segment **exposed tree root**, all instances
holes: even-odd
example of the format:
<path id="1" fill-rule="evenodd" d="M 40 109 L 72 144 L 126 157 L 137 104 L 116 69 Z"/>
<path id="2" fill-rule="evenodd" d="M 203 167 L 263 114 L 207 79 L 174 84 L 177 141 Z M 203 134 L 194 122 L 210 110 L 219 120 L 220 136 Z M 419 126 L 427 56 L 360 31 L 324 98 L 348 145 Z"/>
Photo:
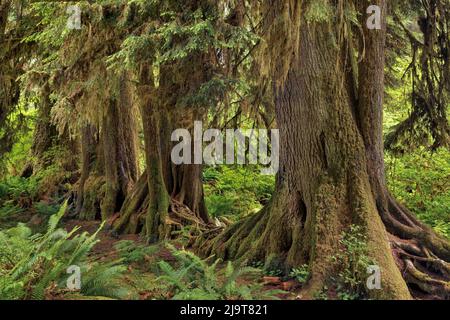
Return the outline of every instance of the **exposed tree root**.
<path id="1" fill-rule="evenodd" d="M 413 295 L 418 296 L 413 288 L 418 288 L 426 294 L 443 299 L 449 299 L 450 275 L 450 242 L 420 221 L 411 212 L 396 201 L 383 185 L 379 185 L 373 184 L 375 190 L 374 195 L 377 199 L 377 208 L 386 228 L 390 235 L 392 249 L 398 266 Z"/>
<path id="2" fill-rule="evenodd" d="M 148 212 L 149 200 L 148 186 L 146 174 L 143 174 L 136 184 L 136 185 L 129 197 L 125 201 L 121 211 L 121 213 L 108 222 L 114 233 L 123 233 L 136 234 L 141 232 L 145 225 L 145 219 Z M 172 197 L 169 202 L 168 214 L 165 220 L 165 224 L 169 226 L 169 234 L 165 236 L 170 237 L 170 233 L 173 231 L 179 230 L 188 225 L 193 227 L 198 233 L 210 230 L 212 226 L 206 223 L 199 217 L 187 206 Z"/>
<path id="3" fill-rule="evenodd" d="M 397 263 L 405 280 L 409 285 L 413 295 L 417 294 L 416 290 L 410 285 L 414 285 L 422 291 L 435 298 L 446 299 L 450 299 L 450 263 L 438 258 L 423 245 L 414 240 L 404 240 L 391 236 L 391 241 L 393 248 L 393 252 L 397 259 Z"/>
<path id="4" fill-rule="evenodd" d="M 378 206 L 379 211 L 387 229 L 391 233 L 403 239 L 411 240 L 415 240 L 421 243 L 421 245 L 429 250 L 439 258 L 445 261 L 450 261 L 450 242 L 443 237 L 435 233 L 432 229 L 421 222 L 408 210 L 399 204 L 392 196 L 388 195 L 388 205 L 387 210 L 382 207 Z"/>
<path id="5" fill-rule="evenodd" d="M 391 198 L 390 206 L 395 205 L 396 211 L 392 215 L 385 212 L 384 217 L 389 216 L 389 222 L 393 222 L 386 225 L 393 254 L 399 269 L 413 297 L 421 298 L 450 299 L 450 266 L 447 249 L 448 243 L 444 238 L 438 235 L 430 228 L 424 225 L 414 217 L 412 213 L 406 210 L 400 211 L 401 206 Z M 246 218 L 227 228 L 217 228 L 205 231 L 195 244 L 198 251 L 205 255 L 213 254 L 224 259 L 237 259 L 249 261 L 255 260 L 264 261 L 271 252 L 278 252 L 278 257 L 286 261 L 294 261 L 288 257 L 294 252 L 302 258 L 304 263 L 308 263 L 308 255 L 301 247 L 302 241 L 292 241 L 297 231 L 297 240 L 307 237 L 302 227 L 296 228 L 287 225 L 289 219 L 285 220 L 281 218 L 275 223 L 276 217 L 277 205 L 272 198 L 271 203 L 258 213 Z M 274 234 L 278 234 L 278 247 L 270 249 L 273 238 Z M 291 236 L 285 235 L 292 232 Z"/>

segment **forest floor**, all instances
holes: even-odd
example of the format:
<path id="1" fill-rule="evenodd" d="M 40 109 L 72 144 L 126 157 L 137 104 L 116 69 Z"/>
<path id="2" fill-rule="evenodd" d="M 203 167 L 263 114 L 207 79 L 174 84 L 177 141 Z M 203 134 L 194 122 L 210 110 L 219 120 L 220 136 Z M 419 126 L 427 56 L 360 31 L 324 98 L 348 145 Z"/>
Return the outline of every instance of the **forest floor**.
<path id="1" fill-rule="evenodd" d="M 142 300 L 191 299 L 241 299 L 245 297 L 252 299 L 301 299 L 301 281 L 308 277 L 308 270 L 300 266 L 295 270 L 283 270 L 279 265 L 267 265 L 261 261 L 250 265 L 233 264 L 234 269 L 240 271 L 236 277 L 230 275 L 228 263 L 220 261 L 212 269 L 214 258 L 202 259 L 189 250 L 188 242 L 181 231 L 174 239 L 155 245 L 148 245 L 137 235 L 114 235 L 103 229 L 97 233 L 97 242 L 81 262 L 91 269 L 98 268 L 97 274 L 90 270 L 93 286 L 85 292 L 76 293 L 65 290 L 67 274 L 63 268 L 59 274 L 59 289 L 50 286 L 45 295 L 45 299 L 103 299 L 108 298 Z M 450 187 L 449 182 L 450 162 L 448 151 L 431 154 L 424 152 L 402 157 L 398 159 L 387 157 L 389 185 L 396 197 L 414 211 L 420 219 L 442 234 L 450 238 Z M 13 266 L 1 254 L 11 254 L 17 264 L 23 260 L 19 253 L 38 247 L 31 240 L 35 234 L 46 235 L 49 218 L 57 214 L 65 198 L 64 194 L 54 197 L 43 194 L 40 190 L 48 191 L 50 173 L 41 177 L 25 179 L 14 177 L 0 182 L 0 241 L 8 240 L 9 249 L 3 243 L 0 257 L 0 275 L 7 274 Z M 211 217 L 223 217 L 232 223 L 259 210 L 270 198 L 274 185 L 273 177 L 259 175 L 257 168 L 239 168 L 220 167 L 205 169 L 204 174 L 205 200 Z M 44 279 L 54 266 L 60 264 L 65 265 L 67 256 L 58 256 L 47 261 L 49 270 L 45 270 L 38 264 L 31 267 L 29 274 L 36 273 L 39 278 L 30 279 L 11 279 L 10 283 L 2 284 L 0 276 L 0 295 L 15 299 L 29 299 L 38 279 Z M 85 233 L 93 236 L 101 226 L 101 221 L 82 221 L 65 216 L 57 225 L 68 233 L 75 228 L 79 228 L 72 237 Z M 348 292 L 340 292 L 331 286 L 319 294 L 316 299 L 352 299 L 359 298 Z M 22 238 L 13 236 L 13 230 L 22 224 L 31 230 L 24 245 Z M 24 280 L 24 292 L 1 292 L 10 285 L 18 281 Z M 40 255 L 44 256 L 52 254 L 53 247 L 49 246 Z M 233 284 L 225 289 L 222 284 L 228 282 Z M 431 297 L 416 295 L 420 299 L 428 299 Z M 247 272 L 250 267 L 259 272 Z"/>
<path id="2" fill-rule="evenodd" d="M 152 267 L 155 262 L 164 261 L 172 265 L 176 264 L 177 260 L 172 253 L 164 244 L 157 246 L 157 250 L 153 251 L 151 256 L 144 254 L 143 259 L 136 261 L 127 261 L 127 271 L 124 275 L 122 280 L 125 286 L 130 289 L 130 299 L 138 295 L 140 300 L 159 299 L 170 299 L 173 294 L 169 291 L 165 290 L 164 285 L 157 284 L 160 273 Z M 92 260 L 105 262 L 109 261 L 113 261 L 121 258 L 121 250 L 119 250 L 117 244 L 123 241 L 133 242 L 134 247 L 145 246 L 145 244 L 139 235 L 122 235 L 112 236 L 110 232 L 101 230 L 98 234 L 97 238 L 99 241 L 93 248 L 89 256 Z M 282 281 L 281 277 L 251 276 L 243 276 L 236 279 L 237 285 L 250 284 L 253 282 L 263 284 L 262 289 L 267 292 L 281 291 L 273 296 L 274 298 L 283 299 L 299 299 L 298 294 L 299 285 L 292 280 L 288 281 Z M 64 227 L 68 232 L 77 227 L 79 228 L 75 235 L 85 232 L 89 234 L 94 234 L 100 227 L 101 223 L 98 221 L 87 221 L 72 219 L 64 221 Z M 182 249 L 182 244 L 175 240 L 170 243 L 178 249 Z M 219 267 L 218 273 L 227 266 L 222 263 Z M 148 285 L 141 286 L 146 280 Z M 71 299 L 70 295 L 64 298 Z M 80 298 L 75 295 L 74 298 Z"/>

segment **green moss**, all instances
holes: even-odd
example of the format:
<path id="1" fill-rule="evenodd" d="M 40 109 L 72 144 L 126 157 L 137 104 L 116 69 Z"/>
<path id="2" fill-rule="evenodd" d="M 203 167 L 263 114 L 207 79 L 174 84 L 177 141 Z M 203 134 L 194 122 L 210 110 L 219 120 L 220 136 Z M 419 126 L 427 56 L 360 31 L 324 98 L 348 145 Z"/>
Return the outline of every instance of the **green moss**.
<path id="1" fill-rule="evenodd" d="M 309 2 L 305 15 L 306 21 L 310 22 L 314 22 L 318 23 L 330 21 L 334 18 L 334 14 L 331 5 L 328 0 L 314 0 Z"/>

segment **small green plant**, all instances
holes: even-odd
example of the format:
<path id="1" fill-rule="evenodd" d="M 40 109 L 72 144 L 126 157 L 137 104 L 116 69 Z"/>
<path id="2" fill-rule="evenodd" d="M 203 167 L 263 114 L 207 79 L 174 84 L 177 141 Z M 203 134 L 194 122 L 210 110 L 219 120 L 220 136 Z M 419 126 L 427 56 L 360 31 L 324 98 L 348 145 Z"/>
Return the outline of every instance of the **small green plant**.
<path id="1" fill-rule="evenodd" d="M 314 293 L 313 298 L 316 300 L 328 300 L 328 287 L 326 286 L 325 285 L 322 289 Z"/>
<path id="2" fill-rule="evenodd" d="M 301 284 L 304 284 L 307 280 L 310 274 L 308 265 L 303 265 L 297 268 L 293 268 L 290 273 L 290 277 L 294 278 L 296 280 Z"/>
<path id="3" fill-rule="evenodd" d="M 256 269 L 263 269 L 264 267 L 264 262 L 262 261 L 252 261 L 248 263 L 248 266 L 252 267 Z"/>
<path id="4" fill-rule="evenodd" d="M 219 271 L 218 266 L 221 262 L 220 258 L 211 264 L 207 263 L 209 259 L 203 260 L 191 252 L 184 250 L 177 250 L 173 246 L 167 245 L 177 260 L 177 268 L 164 261 L 158 262 L 163 274 L 159 279 L 170 284 L 172 289 L 175 293 L 172 298 L 176 300 L 200 300 L 257 299 L 276 299 L 276 294 L 284 292 L 279 290 L 266 291 L 262 290 L 262 285 L 258 284 L 242 284 L 238 283 L 238 278 L 247 275 L 258 273 L 259 270 L 249 267 L 243 267 L 235 268 L 229 261 L 224 270 Z"/>
<path id="5" fill-rule="evenodd" d="M 342 289 L 338 288 L 337 295 L 338 299 L 341 300 L 357 300 L 359 299 L 359 295 L 355 293 L 352 293 Z"/>
<path id="6" fill-rule="evenodd" d="M 285 274 L 283 270 L 285 269 L 282 258 L 281 260 L 277 255 L 269 255 L 266 260 L 263 267 L 263 271 L 266 276 L 276 277 L 280 277 L 284 275 Z"/>
<path id="7" fill-rule="evenodd" d="M 273 269 L 269 270 L 264 270 L 264 274 L 267 276 L 274 277 L 279 277 L 283 276 L 284 273 L 283 272 L 281 269 Z"/>
<path id="8" fill-rule="evenodd" d="M 332 259 L 339 268 L 337 275 L 333 279 L 337 288 L 338 298 L 353 299 L 362 299 L 367 298 L 366 283 L 367 267 L 372 264 L 374 264 L 369 258 L 367 254 L 367 240 L 362 227 L 355 225 L 351 225 L 349 231 L 343 233 L 340 240 L 341 248 L 340 250 Z"/>

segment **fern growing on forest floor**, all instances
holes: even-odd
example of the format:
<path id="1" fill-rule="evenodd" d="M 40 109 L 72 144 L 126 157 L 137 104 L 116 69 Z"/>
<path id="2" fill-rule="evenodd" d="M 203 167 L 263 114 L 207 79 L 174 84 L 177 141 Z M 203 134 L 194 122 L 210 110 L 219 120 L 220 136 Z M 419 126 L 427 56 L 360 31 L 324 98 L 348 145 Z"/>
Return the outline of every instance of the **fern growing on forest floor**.
<path id="1" fill-rule="evenodd" d="M 277 299 L 276 295 L 284 292 L 280 290 L 262 290 L 262 284 L 246 284 L 237 282 L 239 277 L 252 274 L 260 273 L 260 270 L 249 267 L 241 267 L 237 268 L 233 267 L 232 263 L 228 262 L 224 271 L 218 271 L 218 266 L 221 260 L 217 259 L 212 265 L 208 264 L 208 259 L 202 259 L 191 252 L 184 250 L 178 250 L 169 244 L 168 246 L 178 263 L 177 269 L 164 261 L 160 261 L 159 265 L 163 274 L 159 279 L 164 281 L 170 284 L 175 293 L 172 299 L 177 300 L 216 300 L 239 299 Z"/>
<path id="2" fill-rule="evenodd" d="M 295 268 L 292 269 L 289 275 L 301 284 L 304 284 L 310 276 L 309 267 L 308 265 L 302 265 L 301 267 Z"/>
<path id="3" fill-rule="evenodd" d="M 125 296 L 124 290 L 118 285 L 117 278 L 125 271 L 125 267 L 116 262 L 101 264 L 97 262 L 90 263 L 87 259 L 88 254 L 97 242 L 96 238 L 98 231 L 92 235 L 85 233 L 74 235 L 80 228 L 75 228 L 70 232 L 56 228 L 68 205 L 64 204 L 57 214 L 50 217 L 46 233 L 33 235 L 30 229 L 23 224 L 19 224 L 14 228 L 0 232 L 0 299 L 43 299 L 57 294 L 66 293 L 67 268 L 72 265 L 80 266 L 81 273 L 81 294 L 88 295 L 102 295 L 117 298 Z"/>
<path id="4" fill-rule="evenodd" d="M 158 246 L 150 246 L 140 245 L 135 242 L 131 240 L 124 240 L 117 242 L 114 246 L 116 250 L 118 250 L 119 254 L 123 260 L 123 261 L 127 263 L 140 262 L 144 261 L 146 257 L 154 254 L 158 250 Z"/>

